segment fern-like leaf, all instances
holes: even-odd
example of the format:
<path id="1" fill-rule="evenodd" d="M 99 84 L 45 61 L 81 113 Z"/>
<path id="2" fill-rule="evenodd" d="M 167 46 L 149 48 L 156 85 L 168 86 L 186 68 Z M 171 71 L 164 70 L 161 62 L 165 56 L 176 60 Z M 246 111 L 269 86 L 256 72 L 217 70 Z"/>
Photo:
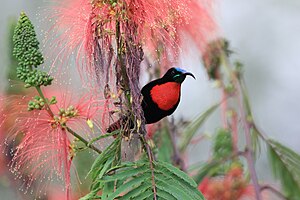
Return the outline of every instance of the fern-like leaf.
<path id="1" fill-rule="evenodd" d="M 279 179 L 285 192 L 289 199 L 295 200 L 299 200 L 300 198 L 300 155 L 299 155 L 292 150 L 276 141 L 272 140 L 269 139 L 268 141 L 267 139 L 269 157 L 271 162 L 272 167 L 275 177 Z"/>
<path id="2" fill-rule="evenodd" d="M 202 195 L 197 188 L 197 184 L 186 174 L 177 168 L 170 164 L 165 162 L 153 162 L 153 174 L 149 166 L 149 161 L 145 160 L 141 160 L 134 163 L 128 163 L 124 165 L 114 167 L 114 170 L 108 170 L 106 174 L 97 178 L 94 183 L 96 185 L 98 184 L 104 188 L 97 188 L 102 191 L 101 199 L 109 200 L 120 199 L 118 200 L 141 199 L 153 199 L 155 195 L 159 199 L 175 200 L 178 199 L 204 199 Z M 105 185 L 110 184 L 118 183 L 118 182 L 123 184 L 115 184 L 114 190 L 110 193 L 105 193 Z M 85 197 L 93 198 L 91 193 L 81 199 L 88 199 Z M 156 195 L 153 191 L 153 186 L 156 190 Z M 154 186 L 152 180 L 154 175 Z M 97 191 L 92 194 L 97 194 Z"/>

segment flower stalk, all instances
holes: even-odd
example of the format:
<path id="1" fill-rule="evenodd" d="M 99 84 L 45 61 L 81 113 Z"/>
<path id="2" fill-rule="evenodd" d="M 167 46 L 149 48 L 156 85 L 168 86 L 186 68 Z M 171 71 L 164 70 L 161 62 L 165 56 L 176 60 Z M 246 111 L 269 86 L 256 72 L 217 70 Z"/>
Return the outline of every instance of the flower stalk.
<path id="1" fill-rule="evenodd" d="M 236 97 L 238 102 L 238 106 L 240 113 L 243 126 L 245 133 L 246 144 L 246 148 L 244 157 L 246 158 L 248 165 L 251 178 L 255 191 L 255 195 L 257 200 L 261 200 L 261 189 L 258 180 L 257 174 L 255 169 L 254 152 L 252 148 L 252 143 L 251 139 L 250 126 L 247 119 L 247 115 L 244 108 L 243 101 L 243 95 L 240 83 L 238 77 L 237 77 L 235 72 L 233 72 L 230 66 L 230 63 L 228 59 L 228 57 L 223 51 L 222 55 L 223 65 L 229 74 L 231 82 L 232 82 L 236 90 Z"/>

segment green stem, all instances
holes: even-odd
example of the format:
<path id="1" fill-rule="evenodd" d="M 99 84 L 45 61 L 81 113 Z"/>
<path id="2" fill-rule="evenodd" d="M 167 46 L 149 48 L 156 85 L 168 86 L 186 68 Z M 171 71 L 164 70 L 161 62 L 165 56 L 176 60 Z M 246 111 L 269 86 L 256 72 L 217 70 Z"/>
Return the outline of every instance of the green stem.
<path id="1" fill-rule="evenodd" d="M 43 100 L 44 100 L 45 104 L 45 108 L 49 115 L 50 115 L 53 119 L 54 115 L 49 105 L 47 100 L 44 95 L 40 87 L 41 86 L 37 86 L 35 87 L 37 91 Z"/>
<path id="2" fill-rule="evenodd" d="M 71 134 L 86 145 L 89 148 L 95 151 L 100 154 L 103 152 L 97 148 L 93 145 L 89 144 L 89 142 L 82 137 L 70 128 L 67 126 L 65 125 L 61 127 L 65 128 L 70 134 Z M 37 91 L 43 100 L 44 100 L 45 104 L 45 108 L 49 115 L 53 118 L 54 116 L 54 114 L 49 105 L 49 103 L 43 93 L 40 87 L 38 86 L 35 87 Z"/>
<path id="3" fill-rule="evenodd" d="M 94 138 L 89 142 L 87 146 L 90 146 L 95 142 L 101 139 L 117 135 L 119 134 L 119 130 L 116 130 L 110 133 L 104 134 L 103 134 L 99 136 Z"/>
<path id="4" fill-rule="evenodd" d="M 93 145 L 91 144 L 86 140 L 70 128 L 66 126 L 63 128 L 67 128 L 65 129 L 75 137 L 85 144 L 86 146 L 100 154 L 103 152 L 97 148 Z"/>

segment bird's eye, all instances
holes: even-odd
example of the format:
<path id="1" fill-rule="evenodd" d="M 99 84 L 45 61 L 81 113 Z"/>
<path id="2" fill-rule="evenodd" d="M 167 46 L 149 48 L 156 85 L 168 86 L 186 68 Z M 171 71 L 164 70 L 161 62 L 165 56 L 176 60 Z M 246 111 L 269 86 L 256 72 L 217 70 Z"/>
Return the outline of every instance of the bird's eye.
<path id="1" fill-rule="evenodd" d="M 175 71 L 171 71 L 171 75 L 175 75 Z"/>

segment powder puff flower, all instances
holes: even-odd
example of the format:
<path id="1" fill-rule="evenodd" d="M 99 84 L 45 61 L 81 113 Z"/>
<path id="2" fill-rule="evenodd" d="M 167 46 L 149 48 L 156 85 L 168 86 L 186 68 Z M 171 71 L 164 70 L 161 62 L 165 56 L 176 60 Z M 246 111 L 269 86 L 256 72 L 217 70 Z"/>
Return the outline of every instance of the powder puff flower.
<path id="1" fill-rule="evenodd" d="M 207 200 L 215 200 L 219 199 L 226 200 L 237 199 L 235 200 L 250 199 L 255 199 L 255 194 L 253 186 L 249 184 L 247 180 L 243 177 L 243 169 L 237 166 L 232 168 L 223 176 L 213 177 L 205 177 L 199 185 L 198 188 L 202 193 Z M 264 199 L 266 199 L 265 196 L 264 194 Z"/>
<path id="2" fill-rule="evenodd" d="M 65 199 L 70 199 L 70 173 L 73 156 L 76 152 L 74 149 L 73 137 L 68 131 L 66 127 L 68 127 L 82 136 L 91 133 L 95 130 L 100 130 L 100 123 L 96 123 L 102 108 L 101 103 L 97 98 L 86 95 L 80 98 L 76 98 L 68 93 L 62 93 L 52 92 L 45 89 L 44 93 L 48 96 L 56 96 L 49 100 L 51 112 L 45 108 L 45 102 L 41 98 L 37 96 L 32 99 L 26 97 L 19 99 L 23 102 L 15 105 L 13 109 L 3 115 L 7 120 L 11 117 L 17 116 L 14 126 L 10 131 L 10 136 L 7 138 L 6 143 L 13 141 L 18 145 L 11 153 L 13 157 L 10 166 L 11 170 L 17 177 L 23 181 L 25 192 L 31 191 L 36 196 L 42 196 L 48 186 L 57 178 L 64 182 Z M 95 127 L 90 127 L 92 123 Z M 25 103 L 29 101 L 28 105 Z"/>
<path id="3" fill-rule="evenodd" d="M 203 52 L 208 41 L 216 37 L 218 29 L 212 15 L 213 1 L 207 0 L 146 0 L 104 1 L 95 0 L 91 1 L 87 0 L 64 0 L 56 3 L 53 7 L 55 14 L 49 18 L 55 19 L 55 23 L 51 31 L 54 32 L 54 44 L 60 47 L 59 54 L 64 61 L 66 57 L 74 54 L 77 65 L 93 75 L 101 76 L 103 73 L 106 80 L 109 75 L 108 71 L 112 70 L 112 66 L 116 60 L 116 53 L 114 49 L 116 45 L 117 27 L 119 26 L 121 30 L 121 35 L 127 43 L 133 42 L 133 45 L 141 46 L 148 57 L 155 62 L 160 62 L 164 67 L 174 64 L 178 61 L 179 54 L 183 47 L 187 47 L 186 40 L 187 37 L 191 39 L 199 50 Z"/>

